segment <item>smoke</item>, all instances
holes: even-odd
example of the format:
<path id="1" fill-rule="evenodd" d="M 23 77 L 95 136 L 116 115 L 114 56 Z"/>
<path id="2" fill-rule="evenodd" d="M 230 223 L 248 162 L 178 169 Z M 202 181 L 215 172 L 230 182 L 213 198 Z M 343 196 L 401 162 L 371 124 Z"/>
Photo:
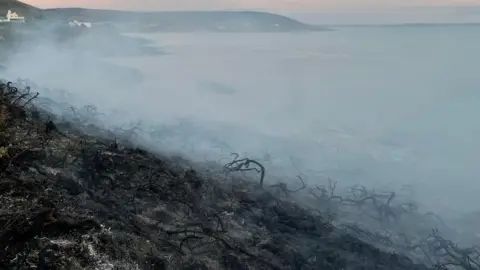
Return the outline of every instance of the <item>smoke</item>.
<path id="1" fill-rule="evenodd" d="M 231 151 L 247 152 L 250 157 L 255 154 L 264 155 L 267 147 L 262 147 L 262 141 L 258 139 L 246 142 L 244 129 L 238 126 L 255 117 L 253 111 L 238 106 L 239 100 L 231 97 L 236 91 L 235 87 L 206 79 L 201 83 L 196 83 L 195 79 L 208 75 L 208 59 L 199 59 L 198 65 L 185 66 L 183 74 L 169 73 L 168 65 L 177 61 L 167 52 L 157 51 L 150 46 L 146 40 L 130 35 L 122 35 L 115 24 L 94 24 L 92 29 L 70 28 L 67 22 L 52 20 L 39 22 L 27 29 L 20 27 L 13 27 L 15 39 L 6 58 L 7 71 L 2 71 L 2 76 L 9 79 L 18 78 L 27 79 L 35 84 L 34 91 L 39 91 L 41 96 L 61 102 L 66 102 L 75 106 L 94 105 L 105 115 L 103 124 L 112 129 L 116 126 L 128 126 L 140 119 L 144 128 L 150 131 L 155 128 L 171 127 L 169 132 L 157 134 L 160 138 L 154 138 L 145 131 L 141 136 L 143 145 L 154 147 L 156 151 L 178 152 L 197 161 L 203 161 L 207 158 L 215 160 L 229 156 Z M 243 102 L 251 100 L 250 105 L 260 107 L 263 101 L 245 96 Z M 155 69 L 156 61 L 163 62 L 163 66 Z M 258 136 L 253 131 L 249 137 Z M 233 124 L 230 128 L 224 125 Z M 146 75 L 149 79 L 143 80 Z"/>
<path id="2" fill-rule="evenodd" d="M 230 151 L 263 161 L 267 169 L 266 182 L 272 183 L 278 178 L 295 180 L 298 170 L 307 175 L 306 183 L 314 185 L 331 177 L 344 185 L 361 184 L 380 189 L 395 190 L 406 184 L 420 188 L 418 200 L 437 211 L 452 212 L 458 209 L 468 211 L 474 208 L 464 196 L 469 190 L 448 181 L 457 175 L 467 182 L 477 176 L 473 171 L 475 155 L 467 150 L 473 137 L 464 135 L 464 142 L 447 140 L 449 135 L 442 134 L 441 121 L 434 123 L 432 114 L 438 113 L 436 102 L 448 100 L 451 93 L 428 91 L 419 96 L 412 90 L 406 90 L 409 86 L 407 82 L 420 74 L 402 75 L 401 69 L 385 70 L 383 74 L 374 74 L 367 69 L 358 69 L 350 63 L 353 52 L 332 43 L 320 54 L 315 52 L 315 35 L 323 35 L 327 38 L 334 34 L 224 34 L 218 40 L 216 34 L 180 34 L 163 35 L 152 44 L 138 38 L 139 34 L 121 35 L 114 28 L 98 24 L 71 38 L 65 38 L 70 30 L 65 23 L 51 20 L 29 30 L 8 56 L 6 64 L 8 70 L 1 73 L 4 78 L 26 78 L 37 84 L 40 95 L 77 106 L 92 104 L 105 114 L 104 123 L 107 127 L 131 125 L 132 121 L 141 120 L 144 132 L 139 134 L 140 143 L 156 151 L 176 152 L 196 161 L 216 161 L 230 157 Z M 313 43 L 301 50 L 295 48 L 292 41 L 297 37 Z M 245 64 L 241 57 L 248 58 L 253 52 L 260 56 L 255 63 Z M 160 53 L 145 49 L 147 45 L 163 45 Z M 307 77 L 318 76 L 318 85 L 312 86 Z M 371 89 L 355 88 L 354 84 L 369 85 Z M 71 95 L 66 96 L 55 90 L 63 89 Z M 323 61 L 321 67 L 315 66 L 315 61 Z M 398 56 L 387 61 L 399 60 L 402 56 Z M 155 128 L 163 131 L 152 135 Z M 350 69 L 361 70 L 353 75 Z M 342 80 L 343 74 L 351 74 Z"/>

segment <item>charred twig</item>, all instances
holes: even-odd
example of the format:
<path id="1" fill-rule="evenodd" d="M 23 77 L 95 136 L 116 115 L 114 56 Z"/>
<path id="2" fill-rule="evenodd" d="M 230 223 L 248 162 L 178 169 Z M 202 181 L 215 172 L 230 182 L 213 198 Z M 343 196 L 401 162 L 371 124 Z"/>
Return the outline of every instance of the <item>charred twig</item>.
<path id="1" fill-rule="evenodd" d="M 265 174 L 265 168 L 262 164 L 255 160 L 247 158 L 239 159 L 238 160 L 239 154 L 235 153 L 230 154 L 235 157 L 233 161 L 224 165 L 224 170 L 228 172 L 238 172 L 255 171 L 259 173 L 260 173 L 260 187 L 264 188 L 263 187 L 263 185 Z M 250 168 L 251 163 L 257 166 L 259 168 Z"/>
<path id="2" fill-rule="evenodd" d="M 297 180 L 298 178 L 302 185 L 302 186 L 296 189 L 290 190 L 292 189 L 288 189 L 288 187 L 286 183 L 281 182 L 277 184 L 271 185 L 269 186 L 273 188 L 275 187 L 280 188 L 287 196 L 291 193 L 295 193 L 306 188 L 306 185 L 302 177 L 301 176 L 297 176 Z"/>
<path id="3" fill-rule="evenodd" d="M 333 200 L 338 200 L 339 202 L 343 202 L 344 200 L 342 196 L 335 195 L 335 192 L 338 181 L 334 181 L 329 178 L 328 180 L 329 182 L 328 188 L 324 186 L 320 186 L 318 185 L 316 186 L 316 190 L 318 190 L 322 193 L 319 195 L 312 190 L 310 192 L 314 197 L 320 200 L 329 202 Z"/>
<path id="4" fill-rule="evenodd" d="M 22 106 L 22 108 L 24 108 L 33 100 L 39 96 L 39 95 L 38 91 L 37 93 L 25 102 Z"/>
<path id="5" fill-rule="evenodd" d="M 352 194 L 354 198 L 349 198 L 343 199 L 343 202 L 353 204 L 361 207 L 365 205 L 370 201 L 373 207 L 377 213 L 377 217 L 370 216 L 370 217 L 378 220 L 383 223 L 385 221 L 390 221 L 391 217 L 395 220 L 398 219 L 397 212 L 391 205 L 391 203 L 395 197 L 396 193 L 392 192 L 388 194 L 377 194 L 373 192 L 368 191 L 365 187 L 361 186 L 360 187 L 356 186 L 351 189 Z M 387 201 L 381 201 L 385 199 Z"/>
<path id="6" fill-rule="evenodd" d="M 432 230 L 429 241 L 430 243 L 430 251 L 433 255 L 441 260 L 437 265 L 439 267 L 455 266 L 467 270 L 476 270 L 480 269 L 480 262 L 478 259 L 480 255 L 480 251 L 475 248 L 461 248 L 459 247 L 451 241 L 447 240 L 442 237 L 438 235 L 438 230 Z"/>

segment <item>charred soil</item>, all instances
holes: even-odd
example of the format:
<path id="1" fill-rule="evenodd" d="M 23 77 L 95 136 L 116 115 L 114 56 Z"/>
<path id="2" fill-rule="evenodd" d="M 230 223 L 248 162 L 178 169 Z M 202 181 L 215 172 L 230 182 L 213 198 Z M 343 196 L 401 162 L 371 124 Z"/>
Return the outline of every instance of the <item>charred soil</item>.
<path id="1" fill-rule="evenodd" d="M 64 121 L 32 104 L 37 95 L 27 88 L 4 83 L 0 88 L 0 269 L 253 269 L 429 269 L 399 254 L 389 253 L 334 227 L 322 213 L 306 207 L 287 196 L 280 196 L 247 179 L 229 174 L 220 165 L 216 168 L 191 163 L 182 158 L 166 156 L 133 146 L 126 140 L 117 140 L 112 132 L 78 121 Z"/>

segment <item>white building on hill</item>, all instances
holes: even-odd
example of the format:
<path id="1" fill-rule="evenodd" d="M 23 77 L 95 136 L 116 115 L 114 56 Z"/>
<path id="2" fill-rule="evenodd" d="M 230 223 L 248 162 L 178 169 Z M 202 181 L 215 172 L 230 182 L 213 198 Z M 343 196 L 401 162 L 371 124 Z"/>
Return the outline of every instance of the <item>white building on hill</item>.
<path id="1" fill-rule="evenodd" d="M 18 22 L 21 23 L 25 23 L 25 18 L 24 16 L 20 16 L 15 12 L 10 11 L 12 10 L 8 10 L 7 15 L 6 13 L 5 19 L 0 19 L 0 22 L 5 23 L 14 23 Z"/>

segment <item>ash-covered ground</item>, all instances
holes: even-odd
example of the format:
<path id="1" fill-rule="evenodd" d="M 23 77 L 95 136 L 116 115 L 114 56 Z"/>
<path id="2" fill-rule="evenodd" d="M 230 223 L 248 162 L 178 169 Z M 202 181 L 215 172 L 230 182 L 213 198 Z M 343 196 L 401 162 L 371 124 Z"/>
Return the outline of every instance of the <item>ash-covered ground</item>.
<path id="1" fill-rule="evenodd" d="M 98 120 L 101 114 L 92 106 L 76 107 L 39 96 L 35 89 L 20 81 L 13 83 L 4 81 L 0 86 L 0 269 L 293 269 L 480 269 L 478 239 L 473 232 L 455 230 L 433 212 L 423 213 L 417 204 L 397 192 L 379 192 L 360 185 L 340 190 L 333 179 L 323 185 L 307 186 L 305 176 L 299 170 L 296 182 L 276 176 L 276 184 L 263 181 L 270 168 L 261 163 L 266 161 L 232 154 L 228 161 L 195 163 L 179 156 L 150 151 L 136 139 L 136 126 L 111 129 Z M 173 136 L 171 131 L 182 127 L 173 125 L 152 131 L 156 137 Z"/>

